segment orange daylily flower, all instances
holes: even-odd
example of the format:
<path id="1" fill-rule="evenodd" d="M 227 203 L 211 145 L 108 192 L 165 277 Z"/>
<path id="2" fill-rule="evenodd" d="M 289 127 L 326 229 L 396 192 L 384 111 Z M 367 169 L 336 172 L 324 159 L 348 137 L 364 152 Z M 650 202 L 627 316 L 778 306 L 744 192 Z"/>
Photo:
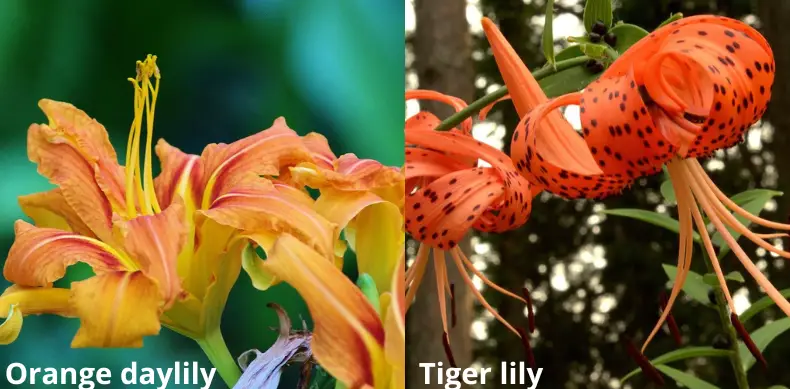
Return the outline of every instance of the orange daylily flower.
<path id="1" fill-rule="evenodd" d="M 391 275 L 391 289 L 381 294 L 378 310 L 347 277 L 312 248 L 290 235 L 284 233 L 276 242 L 263 266 L 268 271 L 287 282 L 297 289 L 306 302 L 314 322 L 314 330 L 311 347 L 314 356 L 320 365 L 341 383 L 350 388 L 405 389 L 405 337 L 404 260 L 402 247 L 396 269 Z M 245 256 L 255 256 L 254 251 L 247 249 Z"/>
<path id="2" fill-rule="evenodd" d="M 697 159 L 739 143 L 746 130 L 762 116 L 770 99 L 775 67 L 772 51 L 765 38 L 745 23 L 720 16 L 702 15 L 682 19 L 662 27 L 627 50 L 594 82 L 582 91 L 565 95 L 549 101 L 542 93 L 526 67 L 490 21 L 483 20 L 501 72 L 517 108 L 537 101 L 539 105 L 530 111 L 519 110 L 522 119 L 513 136 L 512 159 L 522 174 L 534 184 L 565 198 L 600 198 L 619 193 L 637 178 L 658 172 L 666 164 L 676 193 L 680 225 L 679 273 L 661 317 L 644 344 L 642 352 L 666 319 L 689 271 L 693 246 L 693 224 L 697 228 L 731 310 L 735 309 L 705 223 L 701 209 L 749 273 L 782 310 L 790 317 L 790 304 L 755 265 L 734 238 L 728 228 L 742 234 L 762 248 L 788 259 L 790 253 L 774 246 L 765 240 L 785 234 L 754 234 L 735 215 L 762 226 L 778 230 L 790 231 L 790 225 L 765 220 L 741 208 L 716 187 Z M 582 133 L 578 135 L 555 109 L 569 104 L 580 105 Z M 733 315 L 733 324 L 738 329 L 737 317 Z"/>
<path id="3" fill-rule="evenodd" d="M 501 322 L 518 336 L 522 337 L 521 333 L 497 313 L 475 287 L 468 273 L 472 272 L 491 288 L 526 303 L 525 299 L 502 288 L 491 281 L 474 266 L 457 245 L 471 228 L 487 232 L 499 232 L 518 228 L 526 222 L 531 211 L 533 195 L 530 183 L 520 175 L 504 153 L 471 137 L 471 125 L 466 123 L 460 131 L 438 132 L 433 130 L 439 123 L 438 118 L 427 112 L 421 112 L 407 119 L 405 126 L 406 156 L 406 231 L 421 244 L 415 260 L 406 274 L 407 304 L 413 301 L 432 254 L 436 276 L 444 336 L 444 344 L 450 363 L 455 364 L 449 346 L 446 295 L 453 299 L 452 289 L 447 278 L 447 255 L 458 269 L 465 282 L 480 303 Z M 417 98 L 433 99 L 449 103 L 458 110 L 465 106 L 458 99 L 433 92 L 419 90 L 406 92 L 406 99 Z M 478 166 L 477 160 L 488 162 L 489 167 Z"/>
<path id="4" fill-rule="evenodd" d="M 154 180 L 152 173 L 153 114 L 161 76 L 152 56 L 138 63 L 138 76 L 132 80 L 135 88 L 135 118 L 131 128 L 125 165 L 121 167 L 103 126 L 72 105 L 44 99 L 39 103 L 51 122 L 29 128 L 28 145 L 30 159 L 38 164 L 39 171 L 58 187 L 50 191 L 19 198 L 23 211 L 35 221 L 36 227 L 19 220 L 16 225 L 16 238 L 4 267 L 5 278 L 16 284 L 0 297 L 0 316 L 10 312 L 10 324 L 1 328 L 0 339 L 14 340 L 21 324 L 21 314 L 47 313 L 80 318 L 81 326 L 72 344 L 76 347 L 140 347 L 144 336 L 158 334 L 160 323 L 199 342 L 218 337 L 221 315 L 230 290 L 241 269 L 241 252 L 248 238 L 269 249 L 277 233 L 286 232 L 298 238 L 325 257 L 332 258 L 337 227 L 314 212 L 312 200 L 297 189 L 274 183 L 264 177 L 278 175 L 285 167 L 314 160 L 300 138 L 280 117 L 269 129 L 230 144 L 207 145 L 201 156 L 188 155 L 162 141 L 155 147 L 162 164 L 162 173 Z M 73 283 L 71 289 L 53 288 L 51 283 L 63 277 L 68 266 L 79 261 L 90 264 L 97 276 Z M 144 112 L 147 131 L 143 165 L 140 152 Z"/>

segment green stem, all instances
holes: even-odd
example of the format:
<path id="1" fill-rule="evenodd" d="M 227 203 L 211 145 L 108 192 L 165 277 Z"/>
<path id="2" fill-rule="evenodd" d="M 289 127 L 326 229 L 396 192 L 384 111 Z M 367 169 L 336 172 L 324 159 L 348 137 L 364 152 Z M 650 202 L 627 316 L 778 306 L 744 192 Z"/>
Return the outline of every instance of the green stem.
<path id="1" fill-rule="evenodd" d="M 232 356 L 227 347 L 220 331 L 218 329 L 207 334 L 205 338 L 196 340 L 212 364 L 217 370 L 220 376 L 229 388 L 232 388 L 240 378 L 241 373 L 236 361 Z"/>
<path id="2" fill-rule="evenodd" d="M 507 86 L 503 87 L 477 100 L 470 104 L 465 108 L 452 115 L 446 119 L 436 127 L 436 131 L 445 131 L 457 126 L 463 121 L 490 104 L 503 97 L 508 93 Z M 532 72 L 533 77 L 538 81 L 545 77 L 563 70 L 585 64 L 590 58 L 584 55 L 556 62 L 553 66 L 547 66 Z"/>
<path id="3" fill-rule="evenodd" d="M 739 341 L 737 334 L 731 322 L 729 309 L 721 287 L 713 287 L 718 312 L 722 327 L 727 336 L 731 350 L 730 356 L 730 360 L 735 376 L 735 380 L 739 389 L 750 389 L 746 373 L 740 356 Z M 705 264 L 710 274 L 714 272 L 710 259 L 703 248 L 702 252 Z"/>

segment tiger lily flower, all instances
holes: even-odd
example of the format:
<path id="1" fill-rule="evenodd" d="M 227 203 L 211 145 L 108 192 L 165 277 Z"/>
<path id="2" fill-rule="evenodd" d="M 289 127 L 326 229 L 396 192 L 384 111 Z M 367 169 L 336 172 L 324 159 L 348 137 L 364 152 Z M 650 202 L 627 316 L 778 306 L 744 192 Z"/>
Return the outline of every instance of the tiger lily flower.
<path id="1" fill-rule="evenodd" d="M 693 247 L 693 224 L 699 232 L 731 311 L 735 308 L 703 218 L 704 213 L 749 273 L 784 313 L 790 316 L 790 304 L 749 258 L 728 229 L 738 232 L 764 249 L 786 258 L 790 255 L 765 240 L 783 234 L 755 234 L 736 218 L 736 214 L 758 225 L 778 230 L 790 231 L 790 225 L 765 220 L 741 208 L 719 190 L 696 159 L 741 142 L 745 131 L 762 116 L 769 101 L 775 68 L 772 51 L 764 37 L 751 27 L 739 21 L 720 16 L 702 15 L 682 19 L 664 26 L 638 42 L 621 55 L 598 79 L 582 91 L 565 95 L 552 100 L 546 99 L 523 63 L 489 20 L 483 20 L 501 72 L 516 106 L 538 101 L 539 105 L 529 112 L 518 111 L 523 116 L 512 138 L 512 159 L 522 174 L 534 184 L 565 198 L 600 198 L 619 193 L 639 177 L 659 172 L 665 164 L 668 169 L 677 198 L 680 227 L 679 273 L 661 317 L 644 344 L 642 352 L 667 318 L 689 272 Z M 556 108 L 572 104 L 580 106 L 582 131 L 580 135 L 560 117 Z M 737 319 L 733 314 L 733 326 L 738 327 Z"/>
<path id="2" fill-rule="evenodd" d="M 526 303 L 525 299 L 506 290 L 491 281 L 475 267 L 457 245 L 470 229 L 488 232 L 499 232 L 518 228 L 526 222 L 530 214 L 533 196 L 531 184 L 519 174 L 507 156 L 499 150 L 476 140 L 471 136 L 471 125 L 464 124 L 461 129 L 444 132 L 434 131 L 440 120 L 428 112 L 421 112 L 407 119 L 405 124 L 406 160 L 406 231 L 421 244 L 414 262 L 406 273 L 407 304 L 413 301 L 432 255 L 435 270 L 444 337 L 443 341 L 449 361 L 455 365 L 449 343 L 446 296 L 453 302 L 453 294 L 447 276 L 447 254 L 459 271 L 465 283 L 476 298 L 491 314 L 521 338 L 522 333 L 499 315 L 474 285 L 469 272 L 479 277 L 488 286 L 504 294 Z M 457 99 L 434 92 L 418 90 L 406 92 L 406 99 L 416 98 L 431 99 L 448 103 L 458 110 L 466 106 Z M 478 166 L 477 160 L 489 162 L 489 167 Z"/>
<path id="3" fill-rule="evenodd" d="M 313 211 L 313 200 L 299 189 L 270 180 L 291 166 L 314 160 L 299 136 L 280 117 L 271 128 L 233 143 L 208 145 L 200 156 L 186 154 L 162 141 L 155 147 L 163 169 L 154 180 L 152 173 L 153 118 L 160 76 L 152 56 L 138 63 L 138 76 L 132 80 L 135 88 L 135 116 L 130 133 L 125 166 L 120 166 L 104 127 L 70 104 L 44 100 L 39 104 L 51 122 L 31 125 L 28 136 L 28 152 L 40 172 L 58 187 L 50 191 L 19 197 L 23 211 L 34 220 L 36 227 L 20 220 L 16 225 L 16 239 L 5 264 L 4 277 L 15 284 L 0 297 L 0 315 L 10 314 L 11 323 L 0 328 L 0 339 L 7 343 L 17 338 L 23 314 L 47 313 L 80 318 L 81 325 L 72 347 L 140 347 L 144 336 L 158 334 L 161 324 L 198 341 L 212 360 L 230 359 L 219 331 L 221 315 L 229 293 L 241 270 L 241 252 L 250 239 L 266 251 L 282 231 L 296 237 L 327 258 L 334 258 L 334 237 L 339 234 L 338 227 Z M 79 261 L 89 263 L 97 275 L 86 280 L 72 283 L 71 289 L 53 288 L 51 283 L 63 277 L 68 266 Z M 142 167 L 140 152 L 144 113 L 147 133 Z M 234 382 L 239 373 L 217 367 L 227 382 Z"/>
<path id="4" fill-rule="evenodd" d="M 269 272 L 293 286 L 306 302 L 314 322 L 314 329 L 311 344 L 313 355 L 319 364 L 341 383 L 350 388 L 399 389 L 405 388 L 405 318 L 403 245 L 400 249 L 400 255 L 390 281 L 391 289 L 377 297 L 380 304 L 372 304 L 368 297 L 339 270 L 312 248 L 289 234 L 282 234 L 276 241 L 263 267 Z M 255 256 L 255 251 L 248 247 L 245 256 Z"/>
<path id="5" fill-rule="evenodd" d="M 381 290 L 389 290 L 393 273 L 405 242 L 403 227 L 404 175 L 399 168 L 386 166 L 374 160 L 357 158 L 355 154 L 347 154 L 336 157 L 331 150 L 325 137 L 315 132 L 304 137 L 304 143 L 313 155 L 313 161 L 301 163 L 290 168 L 289 175 L 294 184 L 319 190 L 320 194 L 315 203 L 316 212 L 342 229 L 351 249 L 356 253 L 359 272 L 369 274 Z M 343 245 L 338 245 L 338 253 L 341 257 L 345 251 Z"/>

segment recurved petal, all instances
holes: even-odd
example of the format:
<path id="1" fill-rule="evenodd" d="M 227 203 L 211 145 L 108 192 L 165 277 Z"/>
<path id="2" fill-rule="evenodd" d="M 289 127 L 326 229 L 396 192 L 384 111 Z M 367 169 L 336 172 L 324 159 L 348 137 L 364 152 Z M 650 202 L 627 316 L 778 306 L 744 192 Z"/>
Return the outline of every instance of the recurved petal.
<path id="1" fill-rule="evenodd" d="M 46 228 L 39 228 L 19 219 L 15 224 L 15 240 L 8 254 L 3 272 L 6 279 L 16 284 L 26 286 L 49 286 L 55 281 L 63 277 L 68 266 L 78 262 L 84 262 L 91 266 L 96 274 L 123 269 L 125 261 L 121 254 L 106 244 L 97 240 L 61 230 Z"/>
<path id="2" fill-rule="evenodd" d="M 81 281 L 72 283 L 72 295 L 71 302 L 80 321 L 80 327 L 71 345 L 75 348 L 98 347 L 102 348 L 109 347 L 136 348 L 143 347 L 143 336 L 158 335 L 160 328 L 161 299 L 159 289 L 155 281 L 147 277 L 140 271 L 131 272 L 119 271 L 106 273 Z"/>
<path id="3" fill-rule="evenodd" d="M 195 207 L 196 202 L 200 201 L 201 192 L 198 187 L 202 169 L 200 157 L 196 155 L 188 154 L 160 139 L 155 147 L 155 151 L 161 163 L 161 172 L 154 181 L 155 189 L 160 206 L 167 207 L 173 200 L 174 196 L 178 195 L 182 198 L 187 206 Z"/>
<path id="4" fill-rule="evenodd" d="M 312 345 L 313 353 L 319 364 L 340 381 L 349 387 L 361 387 L 367 385 L 374 387 L 385 387 L 389 377 L 382 377 L 384 336 L 382 324 L 375 310 L 360 291 L 345 275 L 308 246 L 288 234 L 280 237 L 275 244 L 271 254 L 265 262 L 265 268 L 293 286 L 305 300 L 315 323 Z"/>
<path id="5" fill-rule="evenodd" d="M 389 290 L 393 272 L 398 260 L 402 254 L 405 241 L 403 226 L 403 218 L 398 206 L 381 198 L 370 192 L 345 192 L 334 190 L 324 190 L 316 202 L 315 208 L 320 214 L 344 229 L 354 219 L 352 236 L 360 273 L 366 273 L 372 276 L 380 290 Z"/>
<path id="6" fill-rule="evenodd" d="M 54 143 L 68 143 L 76 147 L 87 159 L 100 158 L 107 158 L 113 160 L 118 159 L 104 127 L 94 119 L 90 117 L 83 111 L 68 103 L 45 99 L 41 99 L 38 104 L 49 120 L 50 141 Z"/>
<path id="7" fill-rule="evenodd" d="M 148 216 L 140 216 L 128 221 L 119 221 L 117 226 L 123 237 L 125 251 L 130 255 L 144 273 L 158 283 L 167 307 L 169 307 L 181 291 L 181 281 L 177 272 L 177 259 L 186 240 L 187 227 L 183 217 L 184 208 L 179 199 L 161 213 Z"/>
<path id="8" fill-rule="evenodd" d="M 68 317 L 74 316 L 69 304 L 70 290 L 59 288 L 26 288 L 15 285 L 8 288 L 0 297 L 0 319 L 5 318 L 5 322 L 0 325 L 0 345 L 7 345 L 16 340 L 21 330 L 23 322 L 23 315 L 38 314 L 55 314 Z"/>
<path id="9" fill-rule="evenodd" d="M 39 227 L 60 229 L 66 231 L 71 231 L 87 237 L 96 237 L 91 230 L 68 204 L 62 194 L 59 187 L 49 191 L 36 193 L 19 197 L 18 201 L 24 213 L 34 221 L 35 225 Z"/>
<path id="10" fill-rule="evenodd" d="M 28 155 L 31 161 L 38 165 L 38 172 L 59 188 L 65 201 L 91 230 L 98 237 L 104 241 L 111 241 L 111 220 L 112 210 L 110 202 L 105 194 L 97 183 L 95 172 L 95 163 L 85 159 L 78 150 L 66 143 L 52 143 L 48 141 L 45 133 L 49 127 L 32 124 L 28 131 Z"/>
<path id="11" fill-rule="evenodd" d="M 0 345 L 7 345 L 13 343 L 18 337 L 22 327 L 23 321 L 22 313 L 18 306 L 13 305 L 6 311 L 1 311 L 5 313 L 5 320 L 0 325 Z"/>
<path id="12" fill-rule="evenodd" d="M 277 176 L 283 168 L 305 162 L 313 162 L 312 153 L 305 146 L 298 134 L 288 127 L 283 118 L 278 118 L 270 128 L 256 134 L 230 144 L 210 144 L 204 150 L 201 156 L 204 169 L 200 187 L 204 188 L 201 205 L 201 209 L 207 209 L 214 200 L 242 181 L 246 180 L 250 174 L 261 176 Z"/>
<path id="13" fill-rule="evenodd" d="M 314 163 L 320 167 L 326 169 L 333 169 L 334 167 L 333 163 L 337 158 L 331 149 L 326 138 L 322 135 L 318 133 L 313 132 L 306 135 L 302 138 L 305 145 L 312 154 L 313 156 Z"/>

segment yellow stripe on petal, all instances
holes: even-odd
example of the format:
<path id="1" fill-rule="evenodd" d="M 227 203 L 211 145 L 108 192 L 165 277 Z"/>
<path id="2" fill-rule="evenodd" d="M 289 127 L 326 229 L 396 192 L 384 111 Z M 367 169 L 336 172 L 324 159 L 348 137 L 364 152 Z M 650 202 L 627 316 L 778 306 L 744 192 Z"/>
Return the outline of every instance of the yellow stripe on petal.
<path id="1" fill-rule="evenodd" d="M 96 237 L 88 226 L 82 220 L 79 216 L 68 204 L 62 194 L 61 189 L 57 188 L 49 191 L 36 193 L 19 197 L 18 201 L 24 213 L 34 221 L 35 225 L 39 227 L 60 229 L 66 231 L 71 231 L 83 236 L 92 237 Z"/>
<path id="2" fill-rule="evenodd" d="M 12 305 L 8 311 L 5 321 L 0 326 L 0 345 L 7 345 L 13 343 L 18 337 L 22 327 L 23 321 L 22 313 L 18 306 Z"/>
<path id="3" fill-rule="evenodd" d="M 361 292 L 344 274 L 311 248 L 292 236 L 285 234 L 278 239 L 264 265 L 267 270 L 286 281 L 295 288 L 306 302 L 315 324 L 312 347 L 317 362 L 341 382 L 349 387 L 361 387 L 365 385 L 376 387 L 386 387 L 388 380 L 383 352 L 384 340 L 384 329 L 376 312 Z"/>
<path id="4" fill-rule="evenodd" d="M 147 277 L 140 271 L 134 272 L 114 272 L 96 276 L 84 281 L 72 283 L 72 303 L 81 325 L 72 343 L 73 348 L 98 347 L 115 347 L 138 348 L 143 346 L 143 336 L 157 335 L 160 330 L 161 297 L 156 282 Z"/>
<path id="5" fill-rule="evenodd" d="M 405 236 L 403 229 L 403 218 L 399 207 L 370 192 L 344 192 L 326 189 L 316 201 L 315 209 L 323 216 L 342 227 L 346 227 L 354 218 L 354 230 L 348 235 L 353 235 L 353 243 L 357 258 L 360 273 L 366 273 L 372 276 L 380 290 L 389 290 L 391 286 L 391 278 L 397 262 L 404 250 Z"/>
<path id="6" fill-rule="evenodd" d="M 84 262 L 91 266 L 97 274 L 104 272 L 124 269 L 128 263 L 128 259 L 103 242 L 64 231 L 48 228 L 39 228 L 19 219 L 15 225 L 15 240 L 8 254 L 3 272 L 6 279 L 16 284 L 27 286 L 48 286 L 65 275 L 67 267 L 78 262 Z"/>

